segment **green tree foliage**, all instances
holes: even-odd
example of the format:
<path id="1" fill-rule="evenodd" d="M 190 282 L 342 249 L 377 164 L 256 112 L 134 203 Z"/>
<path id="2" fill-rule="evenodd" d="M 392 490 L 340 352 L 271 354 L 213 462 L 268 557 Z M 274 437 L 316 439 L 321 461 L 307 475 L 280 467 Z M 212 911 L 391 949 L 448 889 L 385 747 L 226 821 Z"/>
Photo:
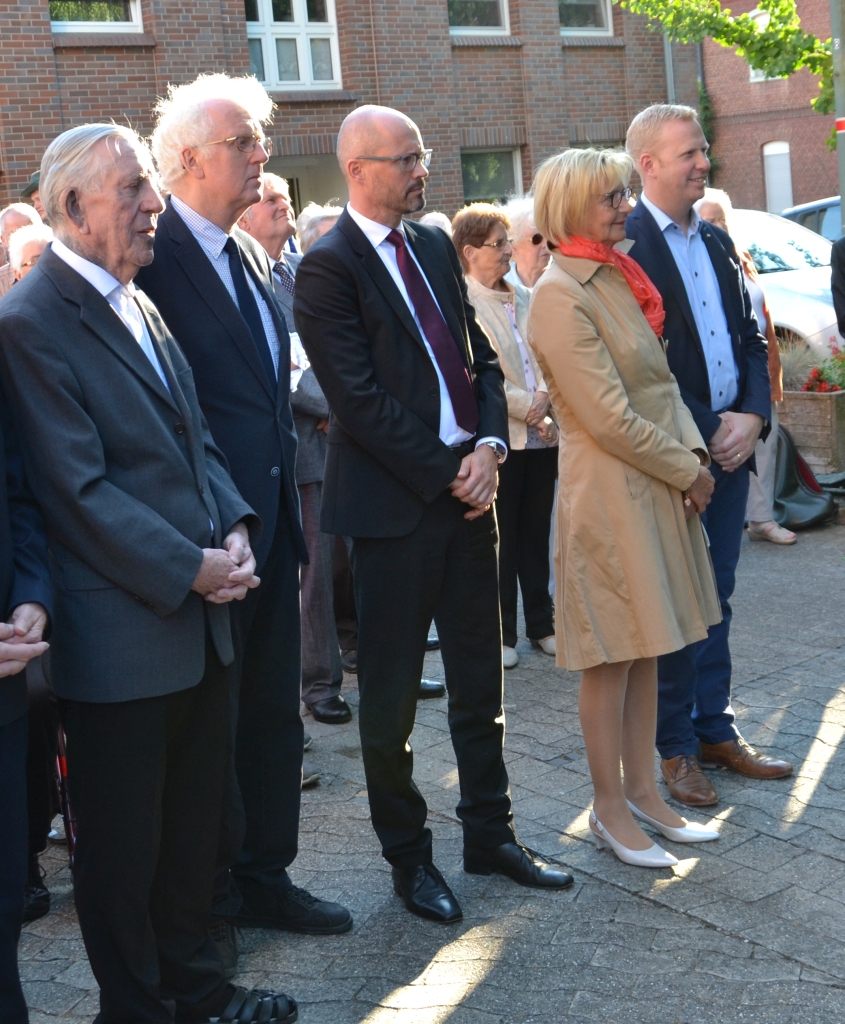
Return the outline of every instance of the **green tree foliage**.
<path id="1" fill-rule="evenodd" d="M 751 67 L 773 77 L 787 77 L 803 67 L 820 77 L 819 94 L 811 103 L 815 111 L 824 114 L 833 112 L 833 76 L 831 39 L 824 41 L 802 29 L 794 0 L 759 0 L 755 18 L 748 14 L 733 15 L 716 0 L 614 0 L 633 13 L 644 16 L 657 23 L 655 28 L 668 34 L 672 40 L 683 43 L 700 43 L 709 37 L 722 46 L 736 49 Z"/>

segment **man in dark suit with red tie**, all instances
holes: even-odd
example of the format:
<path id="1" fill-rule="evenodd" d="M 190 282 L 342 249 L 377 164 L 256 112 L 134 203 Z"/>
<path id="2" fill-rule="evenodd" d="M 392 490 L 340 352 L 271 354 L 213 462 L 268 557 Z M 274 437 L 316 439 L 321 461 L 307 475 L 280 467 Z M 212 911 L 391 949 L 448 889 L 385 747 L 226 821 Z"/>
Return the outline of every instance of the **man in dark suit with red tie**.
<path id="1" fill-rule="evenodd" d="M 498 463 L 506 457 L 507 417 L 502 374 L 492 347 L 475 319 L 454 248 L 443 233 L 402 218 L 423 208 L 430 158 L 414 122 L 391 108 L 363 106 L 346 117 L 338 137 L 338 156 L 351 199 L 338 224 L 305 255 L 298 269 L 294 309 L 296 325 L 332 411 L 322 509 L 322 530 L 353 537 L 352 561 L 359 618 L 358 675 L 361 694 L 359 722 L 372 819 L 386 859 L 392 864 L 394 889 L 412 913 L 442 922 L 461 920 L 461 907 L 434 864 L 425 802 L 412 779 L 413 758 L 409 747 L 429 623 L 437 623 L 449 692 L 449 720 L 460 780 L 465 870 L 480 874 L 502 873 L 525 885 L 560 889 L 572 884 L 572 876 L 518 842 L 514 833 L 508 779 L 502 756 L 503 738 L 501 635 L 497 590 L 496 522 L 493 510 Z"/>

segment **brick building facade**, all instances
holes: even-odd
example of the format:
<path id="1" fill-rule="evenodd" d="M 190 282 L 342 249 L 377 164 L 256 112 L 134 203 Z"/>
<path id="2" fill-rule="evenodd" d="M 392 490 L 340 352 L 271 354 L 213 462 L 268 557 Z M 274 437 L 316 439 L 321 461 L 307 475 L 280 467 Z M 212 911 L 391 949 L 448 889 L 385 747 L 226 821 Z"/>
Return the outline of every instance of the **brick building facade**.
<path id="1" fill-rule="evenodd" d="M 713 183 L 728 191 L 735 206 L 778 212 L 786 207 L 838 194 L 836 154 L 825 145 L 834 125 L 834 117 L 814 114 L 809 103 L 818 93 L 818 80 L 805 69 L 786 79 L 769 80 L 751 71 L 747 63 L 733 52 L 708 40 L 702 47 L 703 78 L 714 109 L 713 150 L 720 163 Z M 796 0 L 802 27 L 826 40 L 830 35 L 829 0 Z M 756 0 L 735 0 L 730 7 L 735 14 L 754 11 Z"/>
<path id="2" fill-rule="evenodd" d="M 0 18 L 6 42 L 0 61 L 0 203 L 16 199 L 49 141 L 65 128 L 92 119 L 114 118 L 146 134 L 151 130 L 151 107 L 170 82 L 186 81 L 201 72 L 259 73 L 276 101 L 271 169 L 292 179 L 296 202 L 345 198 L 334 150 L 337 130 L 344 116 L 359 103 L 376 102 L 398 107 L 415 119 L 434 154 L 429 205 L 451 214 L 465 201 L 528 186 L 537 163 L 550 153 L 571 145 L 621 143 L 629 119 L 643 106 L 675 96 L 681 102 L 697 103 L 695 49 L 670 46 L 642 20 L 603 0 L 211 0 L 184 5 L 168 0 L 136 0 L 68 3 L 45 0 L 0 0 Z M 80 22 L 80 14 L 105 18 L 101 23 Z"/>

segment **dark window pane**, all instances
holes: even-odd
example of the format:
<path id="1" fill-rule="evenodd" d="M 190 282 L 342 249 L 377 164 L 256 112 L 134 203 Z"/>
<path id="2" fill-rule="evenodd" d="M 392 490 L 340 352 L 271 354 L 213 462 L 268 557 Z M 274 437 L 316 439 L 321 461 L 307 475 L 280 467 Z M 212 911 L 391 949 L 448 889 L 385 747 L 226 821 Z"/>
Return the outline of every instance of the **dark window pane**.
<path id="1" fill-rule="evenodd" d="M 130 22 L 132 18 L 129 0 L 91 0 L 50 0 L 49 6 L 51 20 L 57 22 L 78 22 L 82 21 L 111 22 Z"/>
<path id="2" fill-rule="evenodd" d="M 262 44 L 261 39 L 248 39 L 251 73 L 260 81 L 265 81 L 265 74 Z"/>
<path id="3" fill-rule="evenodd" d="M 568 28 L 586 29 L 594 28 L 603 30 L 607 28 L 605 0 L 558 0 L 561 27 Z"/>
<path id="4" fill-rule="evenodd" d="M 255 22 L 259 21 L 258 0 L 245 0 L 244 7 L 245 5 L 245 20 L 248 22 Z"/>
<path id="5" fill-rule="evenodd" d="M 500 0 L 448 0 L 449 25 L 453 27 L 502 27 L 502 12 Z"/>
<path id="6" fill-rule="evenodd" d="M 307 0 L 307 20 L 311 23 L 328 23 L 328 18 L 327 4 L 326 0 Z"/>
<path id="7" fill-rule="evenodd" d="M 272 0 L 273 22 L 290 22 L 294 20 L 293 11 L 293 0 Z"/>
<path id="8" fill-rule="evenodd" d="M 279 81 L 299 81 L 300 77 L 296 39 L 276 39 L 276 47 Z"/>
<path id="9" fill-rule="evenodd" d="M 814 231 L 817 229 L 817 225 L 818 211 L 814 209 L 795 218 L 794 219 L 802 226 Z"/>
<path id="10" fill-rule="evenodd" d="M 334 77 L 332 65 L 331 44 L 328 39 L 311 39 L 310 43 L 313 79 L 315 81 L 332 81 Z"/>
<path id="11" fill-rule="evenodd" d="M 504 152 L 487 152 L 463 153 L 461 157 L 464 197 L 467 202 L 484 201 L 502 201 L 515 192 L 514 162 L 513 153 L 509 151 Z"/>

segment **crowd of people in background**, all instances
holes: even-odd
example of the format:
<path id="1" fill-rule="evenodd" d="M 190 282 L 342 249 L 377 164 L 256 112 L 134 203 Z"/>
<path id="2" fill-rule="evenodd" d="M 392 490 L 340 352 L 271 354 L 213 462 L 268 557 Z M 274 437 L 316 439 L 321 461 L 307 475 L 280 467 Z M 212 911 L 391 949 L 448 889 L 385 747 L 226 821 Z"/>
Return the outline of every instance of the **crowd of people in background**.
<path id="1" fill-rule="evenodd" d="M 410 743 L 418 699 L 445 695 L 458 772 L 464 870 L 551 892 L 573 885 L 567 868 L 518 839 L 504 758 L 503 670 L 519 665 L 520 605 L 526 640 L 562 668 L 582 673 L 578 708 L 595 795 L 588 823 L 597 846 L 634 865 L 665 869 L 679 862 L 652 834 L 677 844 L 718 841 L 718 828 L 677 812 L 718 803 L 709 766 L 764 780 L 788 777 L 794 766 L 751 748 L 738 731 L 731 706 L 730 605 L 745 523 L 751 539 L 792 545 L 796 536 L 775 523 L 772 492 L 781 368 L 772 323 L 751 257 L 733 247 L 730 198 L 707 187 L 708 145 L 693 109 L 659 103 L 631 122 L 624 151 L 571 149 L 543 161 L 528 195 L 466 205 L 451 218 L 426 208 L 426 182 L 437 166 L 414 121 L 395 109 L 362 105 L 341 123 L 336 146 L 350 201 L 294 210 L 287 180 L 267 171 L 272 100 L 257 80 L 213 74 L 171 88 L 158 105 L 150 144 L 118 124 L 80 125 L 55 138 L 20 201 L 0 211 L 0 377 L 4 463 L 0 475 L 0 677 L 0 902 L 0 1016 L 5 1024 L 28 1021 L 15 960 L 21 924 L 50 910 L 39 860 L 56 807 L 51 772 L 61 734 L 77 831 L 73 877 L 80 927 L 102 1000 L 96 1024 L 280 1024 L 297 1020 L 297 1000 L 282 992 L 237 986 L 237 928 L 261 927 L 326 936 L 353 928 L 350 910 L 294 885 L 302 788 L 318 783 L 302 718 L 342 726 L 354 717 L 342 691 L 345 673 L 358 673 L 358 719 L 371 820 L 397 895 L 412 914 L 446 925 L 462 920 L 462 906 L 438 869 Z M 446 683 L 423 679 L 425 653 L 440 647 Z"/>

